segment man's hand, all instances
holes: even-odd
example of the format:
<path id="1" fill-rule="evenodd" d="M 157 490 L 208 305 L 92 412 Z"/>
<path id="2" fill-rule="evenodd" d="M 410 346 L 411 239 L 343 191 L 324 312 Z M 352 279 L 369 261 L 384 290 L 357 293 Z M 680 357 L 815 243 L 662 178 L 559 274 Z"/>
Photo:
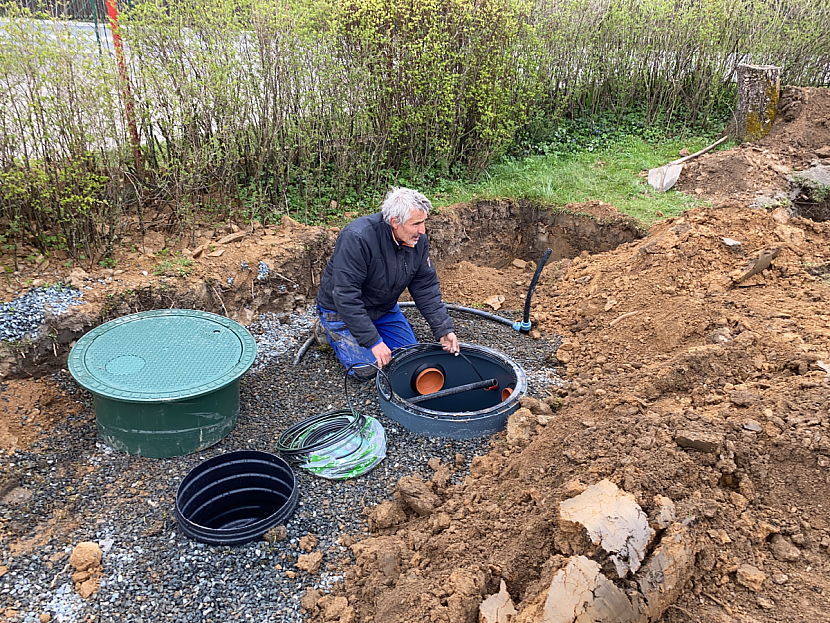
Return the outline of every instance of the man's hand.
<path id="1" fill-rule="evenodd" d="M 455 333 L 451 332 L 444 336 L 445 337 L 440 338 L 440 342 L 444 350 L 457 356 L 460 350 L 458 339 Z"/>
<path id="2" fill-rule="evenodd" d="M 382 341 L 370 349 L 376 358 L 377 367 L 381 368 L 392 360 L 392 352 L 385 343 Z"/>

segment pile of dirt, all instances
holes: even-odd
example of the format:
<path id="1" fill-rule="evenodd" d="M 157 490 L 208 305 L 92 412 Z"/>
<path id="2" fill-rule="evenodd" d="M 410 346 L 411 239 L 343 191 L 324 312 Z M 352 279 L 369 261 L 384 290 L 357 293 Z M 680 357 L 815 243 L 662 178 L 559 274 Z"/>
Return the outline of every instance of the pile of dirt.
<path id="1" fill-rule="evenodd" d="M 693 518 L 697 557 L 694 576 L 679 603 L 665 612 L 666 620 L 799 621 L 821 616 L 828 604 L 830 514 L 823 502 L 830 493 L 830 412 L 830 283 L 808 273 L 809 266 L 828 263 L 830 225 L 737 206 L 696 209 L 656 226 L 650 236 L 607 253 L 565 261 L 544 269 L 532 313 L 543 330 L 566 339 L 558 354 L 571 381 L 566 389 L 551 388 L 550 404 L 560 408 L 553 419 L 531 425 L 527 442 L 496 436 L 491 454 L 476 461 L 471 475 L 462 485 L 448 486 L 446 474 L 453 466 L 440 466 L 427 486 L 435 501 L 426 515 L 401 502 L 395 512 L 371 510 L 376 537 L 355 546 L 356 566 L 345 570 L 343 592 L 360 622 L 476 621 L 478 605 L 504 582 L 520 613 L 549 585 L 555 572 L 565 565 L 558 505 L 586 486 L 606 478 L 633 495 L 646 513 L 654 512 L 657 495 L 672 499 L 679 517 Z M 780 249 L 768 268 L 744 279 L 762 250 Z M 750 586 L 738 571 L 745 564 L 759 570 L 767 580 Z M 445 287 L 460 292 L 469 279 L 448 279 L 445 272 Z"/>
<path id="2" fill-rule="evenodd" d="M 825 161 L 830 165 L 830 89 L 785 87 L 779 99 L 778 114 L 768 136 L 755 143 L 746 143 L 734 149 L 706 154 L 685 164 L 676 186 L 678 190 L 710 199 L 717 205 L 723 201 L 738 200 L 752 204 L 777 201 L 784 203 L 790 188 L 789 178 L 792 172 L 804 170 L 817 161 Z"/>

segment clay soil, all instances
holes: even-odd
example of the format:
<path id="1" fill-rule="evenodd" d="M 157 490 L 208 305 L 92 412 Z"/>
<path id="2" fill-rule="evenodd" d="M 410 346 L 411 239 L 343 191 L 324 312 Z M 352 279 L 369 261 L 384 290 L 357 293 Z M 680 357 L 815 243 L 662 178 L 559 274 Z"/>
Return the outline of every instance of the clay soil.
<path id="1" fill-rule="evenodd" d="M 578 204 L 557 215 L 528 204 L 505 201 L 453 206 L 429 218 L 428 227 L 445 301 L 480 307 L 493 296 L 504 296 L 503 309 L 521 309 L 536 261 L 547 246 L 554 249 L 532 301 L 533 327 L 549 340 L 562 340 L 555 358 L 565 383 L 547 388 L 547 403 L 555 409 L 552 420 L 532 426 L 530 439 L 509 441 L 504 433 L 493 437 L 490 454 L 477 460 L 462 484 L 448 484 L 453 465 L 431 464 L 436 474 L 427 484 L 439 501 L 433 513 L 422 517 L 398 499 L 396 520 L 378 522 L 378 509 L 364 509 L 374 533 L 353 546 L 355 556 L 334 594 L 345 598 L 354 615 L 331 608 L 332 600 L 305 600 L 311 619 L 387 623 L 476 621 L 478 605 L 503 582 L 520 612 L 535 602 L 562 563 L 565 546 L 559 527 L 559 502 L 605 478 L 633 495 L 647 513 L 654 511 L 656 495 L 669 497 L 694 533 L 696 561 L 677 599 L 660 617 L 668 623 L 711 621 L 722 623 L 824 621 L 830 608 L 830 257 L 830 224 L 790 216 L 785 208 L 766 210 L 753 207 L 759 193 L 787 190 L 789 172 L 807 167 L 830 142 L 830 92 L 803 88 L 782 99 L 782 111 L 769 136 L 758 143 L 708 155 L 685 168 L 677 187 L 701 198 L 700 206 L 653 226 L 647 233 L 606 203 Z M 0 446 L 5 453 L 43 435 L 74 406 L 43 374 L 63 364 L 74 339 L 103 320 L 145 309 L 176 306 L 211 310 L 247 323 L 260 312 L 305 309 L 310 303 L 338 230 L 299 225 L 285 218 L 279 228 L 204 227 L 185 243 L 162 230 L 127 240 L 114 268 L 79 271 L 42 261 L 26 263 L 7 283 L 5 299 L 17 297 L 26 281 L 70 279 L 84 289 L 87 305 L 74 307 L 68 317 L 50 320 L 52 339 L 5 353 L 0 368 Z M 193 259 L 187 275 L 159 274 L 164 256 Z M 738 567 L 751 564 L 767 577 L 759 587 L 738 580 Z M 691 436 L 715 440 L 713 450 L 695 450 L 677 440 Z M 269 279 L 255 279 L 259 260 L 269 264 Z M 773 259 L 751 276 L 759 256 Z"/>

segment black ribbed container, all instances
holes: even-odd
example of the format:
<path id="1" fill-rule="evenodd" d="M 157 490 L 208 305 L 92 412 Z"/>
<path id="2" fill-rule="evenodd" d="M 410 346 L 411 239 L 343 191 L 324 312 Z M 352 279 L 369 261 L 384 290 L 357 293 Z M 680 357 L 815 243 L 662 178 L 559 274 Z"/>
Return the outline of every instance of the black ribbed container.
<path id="1" fill-rule="evenodd" d="M 212 545 L 237 545 L 261 538 L 266 531 L 287 521 L 296 507 L 299 495 L 295 476 L 289 465 L 281 457 L 261 451 L 236 451 L 211 458 L 194 468 L 182 481 L 177 491 L 175 511 L 180 528 L 190 538 Z"/>

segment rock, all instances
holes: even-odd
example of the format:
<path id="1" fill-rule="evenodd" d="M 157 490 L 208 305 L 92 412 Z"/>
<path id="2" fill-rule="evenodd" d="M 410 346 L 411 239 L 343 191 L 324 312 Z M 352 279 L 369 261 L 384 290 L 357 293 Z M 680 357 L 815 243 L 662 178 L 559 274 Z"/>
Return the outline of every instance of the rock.
<path id="1" fill-rule="evenodd" d="M 728 250 L 735 254 L 739 256 L 743 256 L 744 252 L 741 242 L 727 237 L 722 237 L 721 240 Z"/>
<path id="2" fill-rule="evenodd" d="M 26 502 L 32 497 L 33 493 L 30 489 L 18 486 L 12 489 L 0 497 L 0 502 L 7 504 L 20 504 Z"/>
<path id="3" fill-rule="evenodd" d="M 537 340 L 541 339 L 541 332 L 535 329 L 531 330 L 530 330 L 528 335 L 532 338 L 532 339 Z"/>
<path id="4" fill-rule="evenodd" d="M 523 260 L 517 258 L 512 261 L 512 266 L 522 270 L 526 268 L 527 264 L 527 262 Z"/>
<path id="5" fill-rule="evenodd" d="M 304 554 L 299 556 L 296 565 L 297 568 L 313 575 L 317 574 L 322 563 L 323 553 L 318 551 L 310 554 Z"/>
<path id="6" fill-rule="evenodd" d="M 816 155 L 820 158 L 830 158 L 830 145 L 826 145 L 814 151 Z"/>
<path id="7" fill-rule="evenodd" d="M 386 529 L 400 524 L 406 522 L 406 515 L 403 509 L 397 502 L 388 500 L 378 505 L 373 508 L 368 517 L 370 528 L 373 531 L 380 529 Z"/>
<path id="8" fill-rule="evenodd" d="M 479 607 L 479 623 L 509 623 L 509 617 L 513 617 L 517 614 L 512 599 L 507 591 L 503 578 L 500 582 L 500 590 L 498 594 L 491 595 L 484 600 Z"/>
<path id="9" fill-rule="evenodd" d="M 562 486 L 562 491 L 564 499 L 571 498 L 576 496 L 584 492 L 588 487 L 587 485 L 579 481 L 573 480 L 575 481 L 569 481 Z"/>
<path id="10" fill-rule="evenodd" d="M 342 596 L 335 596 L 327 595 L 318 600 L 317 605 L 323 612 L 324 619 L 327 621 L 331 621 L 338 620 L 344 612 L 349 606 L 347 598 Z"/>
<path id="11" fill-rule="evenodd" d="M 779 224 L 785 225 L 791 220 L 791 216 L 788 210 L 782 207 L 777 207 L 779 208 L 774 209 L 771 214 L 774 221 Z"/>
<path id="12" fill-rule="evenodd" d="M 654 517 L 649 524 L 659 529 L 665 529 L 675 521 L 676 517 L 676 510 L 673 502 L 670 498 L 658 494 L 654 496 L 655 510 L 653 511 Z"/>
<path id="13" fill-rule="evenodd" d="M 557 351 L 555 356 L 560 363 L 564 364 L 568 364 L 572 359 L 572 354 L 568 351 L 562 351 L 561 348 Z"/>
<path id="14" fill-rule="evenodd" d="M 735 491 L 731 491 L 729 494 L 729 498 L 730 502 L 735 508 L 738 513 L 743 513 L 746 509 L 749 502 L 747 498 L 743 495 Z"/>
<path id="15" fill-rule="evenodd" d="M 708 534 L 712 540 L 722 545 L 733 543 L 727 532 L 723 529 L 714 529 L 708 531 Z"/>
<path id="16" fill-rule="evenodd" d="M 39 619 L 40 623 L 48 623 L 50 622 L 52 617 L 49 613 L 42 613 L 39 617 Z"/>
<path id="17" fill-rule="evenodd" d="M 85 280 L 89 277 L 88 273 L 81 268 L 77 267 L 72 270 L 66 278 L 66 281 L 73 286 L 77 288 L 83 287 Z"/>
<path id="18" fill-rule="evenodd" d="M 787 538 L 780 534 L 774 534 L 770 542 L 770 549 L 774 557 L 778 560 L 784 562 L 796 562 L 800 557 L 800 551 Z"/>
<path id="19" fill-rule="evenodd" d="M 279 525 L 265 532 L 263 539 L 268 542 L 273 544 L 279 542 L 286 540 L 288 536 L 288 532 L 286 526 L 282 525 Z"/>
<path id="20" fill-rule="evenodd" d="M 669 527 L 638 574 L 638 584 L 643 597 L 642 602 L 645 606 L 647 616 L 642 621 L 657 621 L 665 610 L 678 599 L 695 570 L 697 543 L 693 533 L 685 526 L 678 522 Z"/>
<path id="21" fill-rule="evenodd" d="M 505 301 L 505 297 L 502 295 L 493 295 L 485 300 L 484 303 L 489 306 L 494 310 L 499 310 Z"/>
<path id="22" fill-rule="evenodd" d="M 322 595 L 317 589 L 309 588 L 304 594 L 300 601 L 301 607 L 310 612 L 317 608 L 317 604 Z"/>
<path id="23" fill-rule="evenodd" d="M 96 577 L 91 577 L 83 583 L 76 584 L 75 588 L 77 592 L 82 598 L 86 599 L 96 592 L 100 585 L 100 579 Z"/>
<path id="24" fill-rule="evenodd" d="M 632 622 L 642 620 L 638 612 L 623 591 L 611 582 L 603 575 L 599 564 L 583 556 L 569 558 L 567 565 L 555 573 L 547 591 L 543 594 L 544 602 L 541 612 L 527 607 L 514 619 L 514 623 L 571 623 L 575 621 L 586 621 L 606 623 L 619 622 Z"/>
<path id="25" fill-rule="evenodd" d="M 723 346 L 726 346 L 733 341 L 733 337 L 728 327 L 719 327 L 710 334 L 708 338 L 709 343 L 716 344 Z"/>
<path id="26" fill-rule="evenodd" d="M 781 573 L 777 573 L 772 576 L 773 582 L 778 585 L 783 585 L 787 583 L 789 579 L 788 575 Z"/>
<path id="27" fill-rule="evenodd" d="M 441 459 L 437 457 L 431 457 L 427 462 L 427 464 L 434 472 L 438 470 L 441 466 Z"/>
<path id="28" fill-rule="evenodd" d="M 431 481 L 435 487 L 442 489 L 446 487 L 452 475 L 451 469 L 447 466 L 441 466 L 434 474 Z"/>
<path id="29" fill-rule="evenodd" d="M 246 233 L 243 231 L 239 231 L 234 233 L 229 234 L 219 239 L 216 243 L 223 245 L 232 243 L 240 240 L 246 237 Z"/>
<path id="30" fill-rule="evenodd" d="M 72 577 L 75 589 L 82 598 L 86 599 L 96 592 L 100 585 L 101 563 L 103 554 L 98 544 L 93 542 L 82 542 L 75 546 L 69 560 L 69 564 L 76 570 Z"/>
<path id="31" fill-rule="evenodd" d="M 679 446 L 713 454 L 717 452 L 723 442 L 722 435 L 714 433 L 708 433 L 686 430 L 678 430 L 675 435 L 675 441 Z"/>
<path id="32" fill-rule="evenodd" d="M 774 608 L 775 604 L 772 600 L 767 597 L 759 594 L 756 598 L 756 602 L 761 608 L 769 610 Z"/>
<path id="33" fill-rule="evenodd" d="M 404 477 L 399 480 L 396 486 L 395 493 L 407 505 L 420 516 L 428 516 L 434 512 L 436 507 L 440 505 L 440 499 L 428 489 L 421 477 L 417 475 L 408 477 Z"/>
<path id="34" fill-rule="evenodd" d="M 633 495 L 619 489 L 610 480 L 602 480 L 575 497 L 560 502 L 560 526 L 562 538 L 561 548 L 568 553 L 592 556 L 592 548 L 585 543 L 582 535 L 586 534 L 592 545 L 600 547 L 607 553 L 614 564 L 619 578 L 625 578 L 629 572 L 636 573 L 642 562 L 648 545 L 655 532 L 649 527 L 647 517 L 635 500 Z"/>
<path id="35" fill-rule="evenodd" d="M 529 409 L 525 408 L 520 408 L 508 417 L 506 432 L 506 438 L 508 443 L 513 444 L 529 440 L 531 436 L 531 426 L 535 423 L 535 419 Z"/>
<path id="36" fill-rule="evenodd" d="M 218 249 L 206 255 L 209 257 L 220 257 L 224 254 L 225 250 L 226 249 Z"/>
<path id="37" fill-rule="evenodd" d="M 754 566 L 747 564 L 741 564 L 736 571 L 736 577 L 737 583 L 756 593 L 762 590 L 767 575 Z"/>
<path id="38" fill-rule="evenodd" d="M 299 223 L 286 214 L 281 217 L 280 223 L 279 230 L 284 233 L 289 232 L 296 229 L 302 227 Z"/>
<path id="39" fill-rule="evenodd" d="M 487 456 L 474 456 L 471 462 L 470 469 L 470 474 L 475 478 L 490 474 L 492 471 L 493 462 L 491 458 Z"/>
<path id="40" fill-rule="evenodd" d="M 743 428 L 751 432 L 761 432 L 762 426 L 756 421 L 752 420 L 748 420 L 743 423 Z"/>
<path id="41" fill-rule="evenodd" d="M 312 551 L 316 547 L 318 540 L 316 536 L 312 534 L 308 534 L 300 538 L 299 542 L 299 546 L 301 550 L 308 552 Z"/>
<path id="42" fill-rule="evenodd" d="M 537 399 L 529 396 L 522 396 L 520 399 L 520 407 L 527 409 L 534 415 L 541 413 L 545 415 L 551 415 L 552 413 L 549 406 Z"/>
<path id="43" fill-rule="evenodd" d="M 678 153 L 679 157 L 686 157 L 690 155 L 691 155 L 691 153 L 689 149 L 684 147 L 680 149 Z"/>
<path id="44" fill-rule="evenodd" d="M 747 407 L 756 403 L 760 400 L 760 396 L 751 392 L 742 390 L 731 391 L 729 395 L 731 402 L 737 406 Z"/>
<path id="45" fill-rule="evenodd" d="M 778 526 L 771 524 L 767 522 L 762 522 L 758 528 L 758 535 L 761 540 L 765 540 L 770 534 L 774 534 L 780 532 L 780 530 Z"/>
<path id="46" fill-rule="evenodd" d="M 95 567 L 100 566 L 103 554 L 98 544 L 94 542 L 80 542 L 73 550 L 68 563 L 77 571 L 85 571 Z"/>

